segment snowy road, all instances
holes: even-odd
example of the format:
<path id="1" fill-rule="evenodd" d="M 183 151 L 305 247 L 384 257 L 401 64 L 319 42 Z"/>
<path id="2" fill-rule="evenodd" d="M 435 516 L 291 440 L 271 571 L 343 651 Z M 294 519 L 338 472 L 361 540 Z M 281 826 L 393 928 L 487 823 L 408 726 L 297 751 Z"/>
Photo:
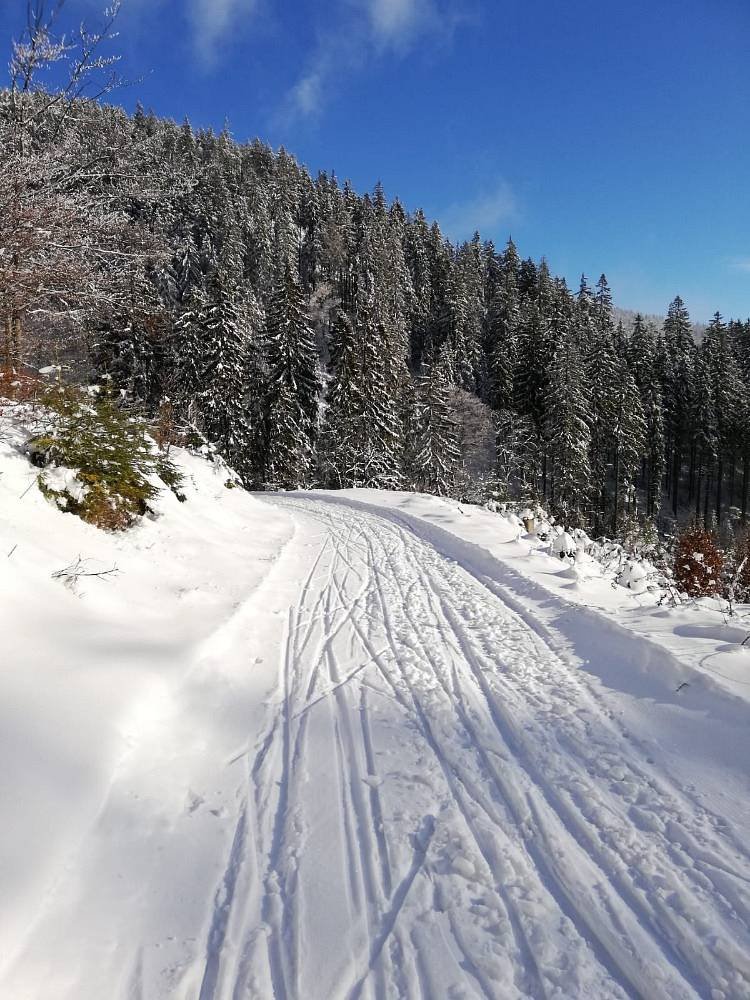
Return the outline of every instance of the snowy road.
<path id="1" fill-rule="evenodd" d="M 219 484 L 202 500 L 181 506 L 144 538 L 144 555 L 174 587 L 171 635 L 156 617 L 127 670 L 117 671 L 118 657 L 129 655 L 122 629 L 108 634 L 103 613 L 94 658 L 109 698 L 140 692 L 116 726 L 124 750 L 101 779 L 101 797 L 71 799 L 88 759 L 56 753 L 50 781 L 58 824 L 72 818 L 78 823 L 61 850 L 56 824 L 26 819 L 24 784 L 16 798 L 25 840 L 42 846 L 26 858 L 20 832 L 14 872 L 22 888 L 49 855 L 45 888 L 11 910 L 0 952 L 0 995 L 11 1000 L 481 1000 L 611 998 L 742 1000 L 750 998 L 750 837 L 741 788 L 746 787 L 747 712 L 724 700 L 715 716 L 710 691 L 691 685 L 691 704 L 660 696 L 658 664 L 646 693 L 631 667 L 652 655 L 645 644 L 583 608 L 564 604 L 498 562 L 496 578 L 485 577 L 469 553 L 405 514 L 307 494 L 243 500 Z M 230 581 L 232 604 L 196 644 L 188 629 L 214 608 Z M 35 761 L 45 746 L 40 735 L 18 743 L 44 791 Z M 54 733 L 73 729 L 64 711 L 55 717 Z M 235 506 L 227 529 L 226 495 Z"/>
<path id="2" fill-rule="evenodd" d="M 199 1000 L 248 997 L 318 998 L 619 997 L 750 997 L 750 855 L 722 821 L 660 773 L 578 671 L 564 663 L 501 599 L 402 525 L 325 501 L 277 500 L 314 534 L 317 556 L 288 621 L 279 685 L 247 777 L 247 792 L 217 903 Z"/>

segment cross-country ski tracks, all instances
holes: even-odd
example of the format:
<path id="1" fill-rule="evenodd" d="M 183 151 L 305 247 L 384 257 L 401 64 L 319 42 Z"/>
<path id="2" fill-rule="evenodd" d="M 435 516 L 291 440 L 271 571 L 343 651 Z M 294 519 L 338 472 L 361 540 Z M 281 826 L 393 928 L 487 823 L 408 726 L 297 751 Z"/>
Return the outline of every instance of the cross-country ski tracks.
<path id="1" fill-rule="evenodd" d="M 319 551 L 289 618 L 276 695 L 269 701 L 267 728 L 249 759 L 241 844 L 255 856 L 246 864 L 246 898 L 234 920 L 238 895 L 220 887 L 208 941 L 202 1000 L 263 996 L 305 1000 L 412 997 L 675 997 L 750 997 L 748 906 L 750 860 L 729 830 L 661 774 L 613 717 L 602 696 L 514 612 L 500 597 L 403 526 L 375 515 L 321 500 L 277 499 L 319 542 Z M 230 886 L 239 862 L 236 839 L 224 875 Z"/>

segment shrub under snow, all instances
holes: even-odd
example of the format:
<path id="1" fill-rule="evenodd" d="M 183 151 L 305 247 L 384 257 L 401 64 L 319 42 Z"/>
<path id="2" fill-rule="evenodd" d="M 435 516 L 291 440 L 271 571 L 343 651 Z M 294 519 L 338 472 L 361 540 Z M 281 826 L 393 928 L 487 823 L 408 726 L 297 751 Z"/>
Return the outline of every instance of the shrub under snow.
<path id="1" fill-rule="evenodd" d="M 677 541 L 674 564 L 674 574 L 677 587 L 692 597 L 715 596 L 720 594 L 722 587 L 723 555 L 718 547 L 716 537 L 713 533 L 694 523 L 681 532 Z"/>

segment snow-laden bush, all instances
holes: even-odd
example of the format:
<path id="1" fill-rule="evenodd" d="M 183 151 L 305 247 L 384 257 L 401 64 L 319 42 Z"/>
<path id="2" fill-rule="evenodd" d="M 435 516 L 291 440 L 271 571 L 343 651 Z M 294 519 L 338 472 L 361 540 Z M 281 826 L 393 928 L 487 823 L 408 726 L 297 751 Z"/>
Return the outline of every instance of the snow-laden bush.
<path id="1" fill-rule="evenodd" d="M 750 603 L 750 531 L 746 531 L 736 538 L 727 554 L 725 565 L 725 588 L 727 599 L 732 603 Z"/>
<path id="2" fill-rule="evenodd" d="M 718 547 L 716 535 L 697 524 L 693 523 L 683 530 L 678 537 L 674 563 L 675 582 L 679 589 L 692 597 L 713 597 L 721 594 L 724 559 L 723 554 Z"/>
<path id="3" fill-rule="evenodd" d="M 613 586 L 621 586 L 635 593 L 671 594 L 677 599 L 670 567 L 671 557 L 668 545 L 659 538 L 651 521 L 640 522 L 634 517 L 623 523 L 624 532 L 621 538 L 592 540 L 584 529 L 561 524 L 537 502 L 515 503 L 489 501 L 483 506 L 509 520 L 525 540 L 538 542 L 553 556 L 574 561 L 576 566 L 588 562 L 597 563 L 604 577 L 610 579 Z M 526 529 L 533 524 L 532 533 Z"/>
<path id="4" fill-rule="evenodd" d="M 625 564 L 617 577 L 617 582 L 620 586 L 625 587 L 636 593 L 642 593 L 648 590 L 649 575 L 648 566 L 642 561 L 630 559 L 625 562 Z"/>
<path id="5" fill-rule="evenodd" d="M 577 550 L 576 540 L 567 532 L 562 530 L 552 539 L 552 553 L 559 558 L 571 557 L 575 557 Z"/>
<path id="6" fill-rule="evenodd" d="M 129 413 L 123 406 L 121 399 L 106 389 L 92 387 L 88 390 L 59 384 L 47 390 L 41 401 L 39 430 L 27 441 L 26 450 L 32 462 L 42 468 L 37 481 L 43 494 L 63 510 L 76 514 L 89 523 L 108 530 L 123 530 L 150 509 L 150 504 L 159 491 L 158 477 L 180 498 L 181 476 L 166 455 L 160 452 L 149 435 L 147 422 Z"/>

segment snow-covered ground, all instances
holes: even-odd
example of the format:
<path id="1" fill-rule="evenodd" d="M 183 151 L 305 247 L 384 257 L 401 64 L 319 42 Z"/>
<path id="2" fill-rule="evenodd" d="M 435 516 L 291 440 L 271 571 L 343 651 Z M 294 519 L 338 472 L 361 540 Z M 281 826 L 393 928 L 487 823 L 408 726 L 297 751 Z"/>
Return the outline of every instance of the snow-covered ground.
<path id="1" fill-rule="evenodd" d="M 220 468 L 181 452 L 178 460 L 189 478 L 186 504 L 164 492 L 158 517 L 119 537 L 98 532 L 43 500 L 9 426 L 0 427 L 0 802 L 0 996 L 18 1000 L 202 1000 L 378 998 L 750 998 L 750 807 L 748 799 L 750 653 L 708 608 L 663 609 L 597 578 L 595 566 L 576 578 L 496 515 L 427 497 L 362 491 L 254 497 L 225 487 Z M 51 575 L 80 557 L 89 569 L 119 569 L 113 576 L 81 578 L 73 590 Z"/>

